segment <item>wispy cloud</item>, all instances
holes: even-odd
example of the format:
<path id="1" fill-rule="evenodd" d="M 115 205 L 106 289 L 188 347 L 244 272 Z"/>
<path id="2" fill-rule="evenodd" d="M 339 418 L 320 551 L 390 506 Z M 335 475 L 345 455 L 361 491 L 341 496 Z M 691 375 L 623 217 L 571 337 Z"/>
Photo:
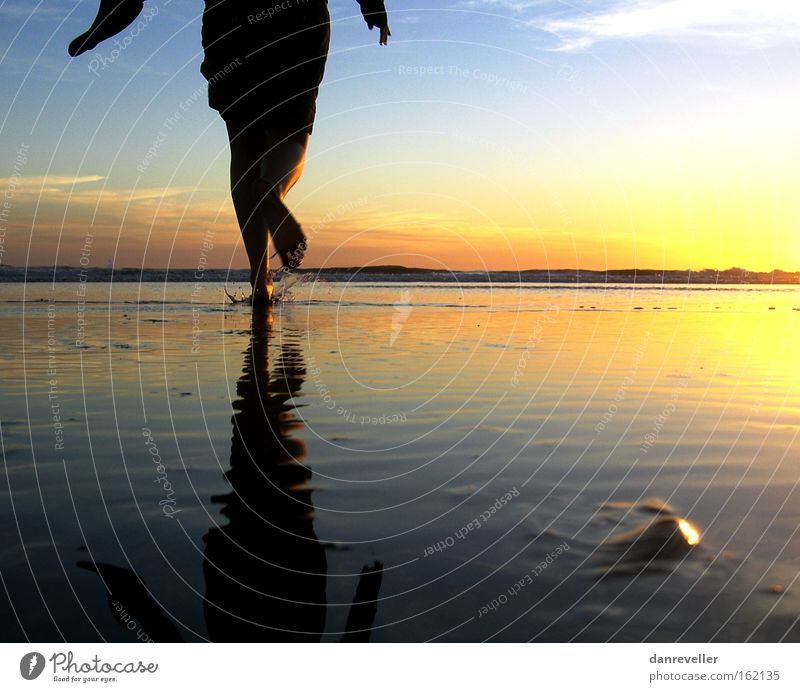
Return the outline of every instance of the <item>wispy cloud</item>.
<path id="1" fill-rule="evenodd" d="M 674 41 L 698 39 L 732 42 L 739 46 L 758 48 L 769 47 L 800 39 L 800 2 L 793 0 L 641 0 L 637 2 L 615 2 L 598 11 L 589 11 L 571 16 L 532 18 L 530 24 L 558 36 L 561 42 L 559 50 L 581 50 L 601 42 L 618 40 L 629 41 L 653 39 Z M 495 0 L 484 0 L 489 4 L 497 4 Z"/>
<path id="2" fill-rule="evenodd" d="M 13 188 L 15 193 L 26 192 L 62 191 L 62 188 L 88 183 L 97 182 L 103 180 L 102 176 L 93 175 L 83 176 L 69 176 L 52 175 L 48 176 L 13 176 L 0 178 L 0 188 Z"/>
<path id="3" fill-rule="evenodd" d="M 34 200 L 44 204 L 52 202 L 66 202 L 73 206 L 84 204 L 91 205 L 102 203 L 118 203 L 123 206 L 134 202 L 157 201 L 169 198 L 205 192 L 189 186 L 177 186 L 162 188 L 115 189 L 111 188 L 83 187 L 87 184 L 103 181 L 105 177 L 97 175 L 74 176 L 62 175 L 54 175 L 44 176 L 36 176 L 0 177 L 0 189 L 9 189 L 13 197 L 23 200 Z"/>
<path id="4" fill-rule="evenodd" d="M 33 7 L 33 3 L 17 3 L 5 2 L 0 7 L 0 17 L 8 19 L 24 19 L 41 20 L 62 19 L 70 11 L 66 7 L 50 2 L 48 5 L 42 4 Z"/>
<path id="5" fill-rule="evenodd" d="M 481 8 L 479 9 L 494 8 L 508 10 L 516 14 L 522 13 L 535 7 L 539 8 L 545 5 L 552 5 L 554 0 L 464 0 L 463 5 L 470 8 Z"/>

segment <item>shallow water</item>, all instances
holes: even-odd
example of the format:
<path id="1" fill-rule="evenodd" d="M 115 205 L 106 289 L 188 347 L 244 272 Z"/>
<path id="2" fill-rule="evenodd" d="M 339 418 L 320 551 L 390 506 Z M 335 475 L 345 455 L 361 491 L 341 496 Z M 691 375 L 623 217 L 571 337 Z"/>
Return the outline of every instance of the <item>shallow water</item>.
<path id="1" fill-rule="evenodd" d="M 0 285 L 3 480 L 0 615 L 4 640 L 265 640 L 482 641 L 768 641 L 800 639 L 798 479 L 800 291 L 793 287 L 678 287 L 314 283 L 296 286 L 271 314 L 253 319 L 247 308 L 226 306 L 220 285 L 85 284 L 15 284 Z M 681 519 L 700 534 L 695 546 L 677 527 Z"/>

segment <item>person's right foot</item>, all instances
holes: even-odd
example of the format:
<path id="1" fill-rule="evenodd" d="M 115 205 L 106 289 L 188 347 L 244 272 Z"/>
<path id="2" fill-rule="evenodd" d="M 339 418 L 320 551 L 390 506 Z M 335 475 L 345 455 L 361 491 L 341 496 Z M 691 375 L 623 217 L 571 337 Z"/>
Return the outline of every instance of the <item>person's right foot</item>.
<path id="1" fill-rule="evenodd" d="M 273 299 L 274 289 L 271 274 L 268 269 L 266 278 L 261 280 L 251 281 L 251 285 L 253 289 L 251 294 L 250 301 L 252 305 L 268 305 L 273 303 Z"/>
<path id="2" fill-rule="evenodd" d="M 250 298 L 250 301 L 253 306 L 266 305 L 271 305 L 273 302 L 273 295 L 271 286 L 263 289 L 254 290 Z"/>

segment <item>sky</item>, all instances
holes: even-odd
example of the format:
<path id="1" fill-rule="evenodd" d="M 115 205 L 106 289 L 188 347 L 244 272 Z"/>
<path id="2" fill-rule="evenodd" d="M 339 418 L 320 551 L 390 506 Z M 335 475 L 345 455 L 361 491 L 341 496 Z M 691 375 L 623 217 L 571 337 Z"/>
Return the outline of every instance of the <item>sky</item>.
<path id="1" fill-rule="evenodd" d="M 304 175 L 286 199 L 310 238 L 307 266 L 398 264 L 457 270 L 555 268 L 609 269 L 638 268 L 695 269 L 740 266 L 755 270 L 800 270 L 800 172 L 800 92 L 800 4 L 793 0 L 445 0 L 438 2 L 387 0 L 393 37 L 385 48 L 363 22 L 355 0 L 331 0 L 332 42 Z M 97 0 L 0 0 L 0 257 L 2 265 L 78 265 L 128 267 L 242 267 L 247 265 L 229 196 L 227 136 L 219 115 L 207 106 L 200 42 L 201 0 L 145 0 L 146 19 L 134 37 L 129 29 L 86 55 L 69 59 L 65 46 L 93 21 Z"/>

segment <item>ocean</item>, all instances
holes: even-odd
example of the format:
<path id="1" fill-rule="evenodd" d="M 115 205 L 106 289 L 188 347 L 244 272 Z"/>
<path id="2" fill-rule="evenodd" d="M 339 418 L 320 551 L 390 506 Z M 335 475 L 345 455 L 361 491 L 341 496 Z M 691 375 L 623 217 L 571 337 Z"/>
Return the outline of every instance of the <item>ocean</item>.
<path id="1" fill-rule="evenodd" d="M 413 278 L 348 276 L 306 276 L 280 291 L 281 304 L 258 312 L 227 302 L 221 281 L 192 281 L 9 281 L 0 285 L 2 496 L 1 614 L 5 641 L 659 641 L 800 641 L 798 416 L 800 403 L 795 350 L 800 334 L 800 288 L 790 285 L 528 283 L 421 274 Z M 231 275 L 227 290 L 247 289 L 242 276 Z"/>

